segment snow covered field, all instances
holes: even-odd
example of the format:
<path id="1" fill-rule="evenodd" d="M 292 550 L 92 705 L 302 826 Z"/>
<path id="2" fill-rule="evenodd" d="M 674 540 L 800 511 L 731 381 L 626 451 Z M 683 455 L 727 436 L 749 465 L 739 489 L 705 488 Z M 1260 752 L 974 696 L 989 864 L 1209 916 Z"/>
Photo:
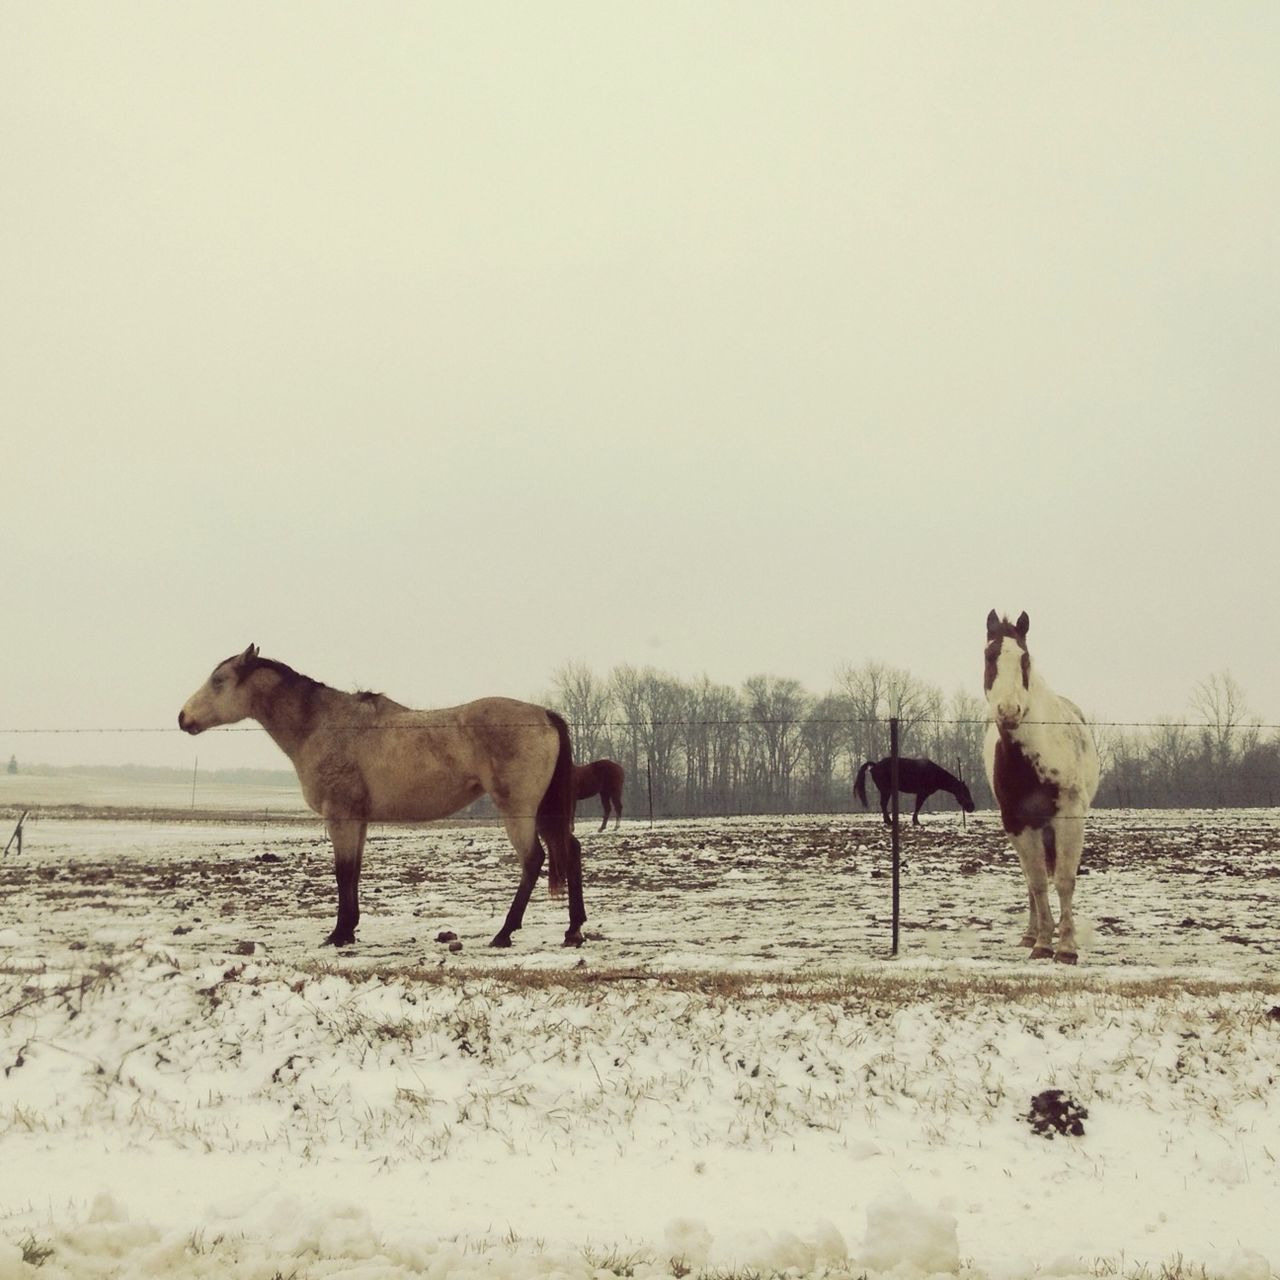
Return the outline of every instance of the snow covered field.
<path id="1" fill-rule="evenodd" d="M 1002 1280 L 1049 1275 L 1198 1274 L 1264 1280 L 1280 1262 L 1280 813 L 1101 813 L 1092 820 L 1077 901 L 1083 956 L 1075 971 L 1022 959 L 1022 880 L 991 815 L 938 814 L 904 837 L 902 957 L 888 960 L 888 836 L 872 818 L 758 818 L 638 825 L 596 836 L 586 806 L 578 828 L 586 850 L 587 946 L 563 951 L 564 906 L 537 894 L 511 952 L 486 948 L 515 886 L 503 835 L 489 828 L 378 829 L 366 851 L 359 945 L 338 955 L 318 948 L 335 911 L 331 863 L 319 825 L 31 821 L 23 855 L 0 868 L 0 1276 L 435 1276 L 962 1273 Z M 1081 1136 L 1038 1137 L 1027 1118 L 1033 1096 L 1058 1088 L 1087 1111 Z"/>

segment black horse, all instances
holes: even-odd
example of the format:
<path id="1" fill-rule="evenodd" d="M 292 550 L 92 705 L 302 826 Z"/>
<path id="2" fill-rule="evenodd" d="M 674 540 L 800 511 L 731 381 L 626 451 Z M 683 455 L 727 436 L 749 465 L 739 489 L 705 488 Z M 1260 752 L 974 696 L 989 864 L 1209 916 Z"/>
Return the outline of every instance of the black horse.
<path id="1" fill-rule="evenodd" d="M 925 801 L 937 791 L 943 790 L 951 793 L 966 812 L 974 812 L 975 805 L 967 784 L 927 758 L 898 758 L 898 789 L 900 793 L 915 794 L 917 798 L 912 816 L 912 825 L 919 825 L 918 814 Z M 888 807 L 892 795 L 891 778 L 891 756 L 876 762 L 869 761 L 862 764 L 856 776 L 854 787 L 855 794 L 864 807 L 869 807 L 865 784 L 865 776 L 868 769 L 880 795 L 880 806 L 886 823 L 890 822 Z"/>

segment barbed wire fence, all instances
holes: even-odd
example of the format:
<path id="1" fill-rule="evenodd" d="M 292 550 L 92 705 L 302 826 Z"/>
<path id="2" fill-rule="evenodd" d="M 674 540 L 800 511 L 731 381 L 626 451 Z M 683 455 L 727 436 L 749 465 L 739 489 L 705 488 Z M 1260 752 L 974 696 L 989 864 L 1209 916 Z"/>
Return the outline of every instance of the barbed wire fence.
<path id="1" fill-rule="evenodd" d="M 890 957 L 898 957 L 900 949 L 902 855 L 901 851 L 900 766 L 902 759 L 902 721 L 898 716 L 778 717 L 676 718 L 637 720 L 612 718 L 594 723 L 593 728 L 629 733 L 634 744 L 657 730 L 783 729 L 798 734 L 815 724 L 848 730 L 873 726 L 888 730 L 889 793 L 884 806 L 889 822 L 890 898 Z M 123 735 L 173 733 L 174 729 L 145 727 L 65 727 L 57 728 L 0 728 L 0 739 L 51 736 Z M 1199 731 L 1207 743 L 1210 733 L 1223 734 L 1220 722 L 1152 721 L 1084 721 L 1097 740 L 1098 729 Z M 986 718 L 918 716 L 907 722 L 912 729 L 980 729 L 986 734 Z M 397 732 L 419 734 L 437 729 L 455 731 L 455 724 L 433 724 L 429 719 L 409 726 L 351 722 L 353 731 Z M 4 854 L 16 842 L 19 855 L 22 851 L 22 833 L 33 806 L 25 796 L 20 815 Z M 644 769 L 649 825 L 655 821 L 652 760 L 646 755 Z M 1255 742 L 1262 732 L 1275 732 L 1280 726 L 1253 722 L 1238 728 L 1251 732 Z M 221 727 L 227 732 L 264 733 L 259 724 L 239 724 Z M 1081 721 L 1039 721 L 1042 727 L 1080 725 Z M 196 770 L 191 777 L 191 810 L 196 808 Z M 1274 742 L 1277 770 L 1280 776 L 1280 744 Z M 957 756 L 958 776 L 963 783 L 963 761 Z M 730 817 L 742 814 L 702 814 L 698 817 Z M 1228 738 L 1236 727 L 1228 726 Z"/>
<path id="2" fill-rule="evenodd" d="M 991 722 L 986 717 L 955 717 L 933 716 L 905 717 L 874 716 L 764 717 L 742 716 L 738 717 L 667 717 L 639 720 L 609 718 L 590 722 L 594 726 L 615 729 L 641 729 L 651 727 L 727 727 L 831 725 L 879 725 L 887 728 L 894 718 L 914 725 L 985 726 Z M 0 736 L 150 734 L 177 736 L 181 731 L 172 726 L 82 726 L 60 727 L 0 727 Z M 1168 718 L 1156 721 L 1112 720 L 1085 719 L 1084 724 L 1091 729 L 1110 728 L 1153 729 L 1175 727 L 1206 730 L 1219 728 L 1218 723 L 1207 721 L 1173 720 Z M 431 724 L 405 725 L 371 724 L 354 719 L 351 726 L 374 731 L 393 731 L 399 729 L 431 729 Z M 1280 723 L 1252 721 L 1232 727 L 1237 730 L 1280 731 Z M 263 732 L 262 726 L 239 724 L 216 726 L 221 733 Z M 1082 723 L 1073 720 L 1027 720 L 1028 725 L 1058 726 Z M 493 727 L 527 727 L 523 722 L 499 723 Z"/>
<path id="3" fill-rule="evenodd" d="M 640 800 L 651 817 L 726 817 L 796 812 L 840 813 L 852 810 L 852 798 L 844 796 L 861 761 L 888 747 L 876 745 L 896 723 L 908 750 L 951 768 L 985 801 L 989 801 L 981 758 L 981 739 L 989 722 L 985 716 L 814 714 L 795 716 L 730 715 L 567 718 L 573 741 L 597 743 L 626 759 L 630 810 L 633 815 Z M 1117 736 L 1144 733 L 1173 734 L 1183 755 L 1176 765 L 1186 773 L 1205 766 L 1212 742 L 1246 742 L 1262 752 L 1249 778 L 1248 799 L 1235 795 L 1242 805 L 1274 805 L 1280 794 L 1280 724 L 1255 720 L 1224 726 L 1221 722 L 1164 718 L 1157 720 L 1086 720 L 1116 794 L 1099 794 L 1098 807 L 1186 807 L 1193 799 L 1140 797 L 1137 805 L 1126 804 L 1122 784 L 1116 781 Z M 44 738 L 153 737 L 180 733 L 176 726 L 0 726 L 0 771 L 6 748 Z M 419 733 L 454 727 L 451 720 L 416 719 L 412 725 L 375 723 L 357 717 L 350 727 L 360 732 Z M 218 726 L 220 734 L 263 734 L 263 728 L 254 721 Z M 191 808 L 195 807 L 198 758 L 191 776 Z M 822 745 L 806 740 L 820 731 L 833 735 Z M 1046 727 L 1064 726 L 1078 721 L 1039 721 Z M 76 766 L 55 766 L 53 772 L 67 774 Z"/>

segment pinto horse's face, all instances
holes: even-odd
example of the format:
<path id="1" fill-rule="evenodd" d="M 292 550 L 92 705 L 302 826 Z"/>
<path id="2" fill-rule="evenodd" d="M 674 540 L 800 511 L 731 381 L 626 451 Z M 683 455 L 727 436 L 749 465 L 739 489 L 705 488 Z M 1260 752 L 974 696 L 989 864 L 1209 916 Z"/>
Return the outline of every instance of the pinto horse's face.
<path id="1" fill-rule="evenodd" d="M 258 656 L 258 648 L 251 644 L 243 653 L 222 662 L 213 671 L 208 679 L 186 702 L 179 714 L 178 721 L 179 728 L 192 735 L 198 734 L 209 728 L 237 722 L 251 714 L 251 694 L 246 677 L 251 671 Z"/>
<path id="2" fill-rule="evenodd" d="M 984 689 L 992 718 L 1001 729 L 1011 732 L 1019 726 L 1027 713 L 1030 701 L 1030 659 L 1026 644 L 1029 617 L 1024 611 L 1015 625 L 1000 617 L 992 609 L 987 620 L 987 642 L 984 652 Z"/>

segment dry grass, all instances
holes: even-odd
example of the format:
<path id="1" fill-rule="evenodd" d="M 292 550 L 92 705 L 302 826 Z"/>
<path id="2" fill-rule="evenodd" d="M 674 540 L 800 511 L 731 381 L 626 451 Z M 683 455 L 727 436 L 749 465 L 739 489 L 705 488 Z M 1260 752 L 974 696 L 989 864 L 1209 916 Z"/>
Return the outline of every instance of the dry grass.
<path id="1" fill-rule="evenodd" d="M 372 980 L 447 989 L 477 985 L 489 991 L 562 993 L 579 998 L 628 985 L 737 1003 L 763 1001 L 810 1005 L 840 1004 L 899 1007 L 944 1003 L 950 1006 L 1009 1004 L 1091 996 L 1130 1000 L 1155 1000 L 1249 992 L 1266 999 L 1280 996 L 1280 979 L 1228 981 L 1171 977 L 1096 978 L 1083 971 L 1067 973 L 1057 968 L 1022 974 L 976 972 L 970 973 L 867 972 L 683 970 L 663 971 L 629 968 L 574 968 L 562 970 L 446 965 L 389 964 L 354 967 L 319 960 L 301 967 L 309 977 L 338 977 L 354 983 Z"/>

